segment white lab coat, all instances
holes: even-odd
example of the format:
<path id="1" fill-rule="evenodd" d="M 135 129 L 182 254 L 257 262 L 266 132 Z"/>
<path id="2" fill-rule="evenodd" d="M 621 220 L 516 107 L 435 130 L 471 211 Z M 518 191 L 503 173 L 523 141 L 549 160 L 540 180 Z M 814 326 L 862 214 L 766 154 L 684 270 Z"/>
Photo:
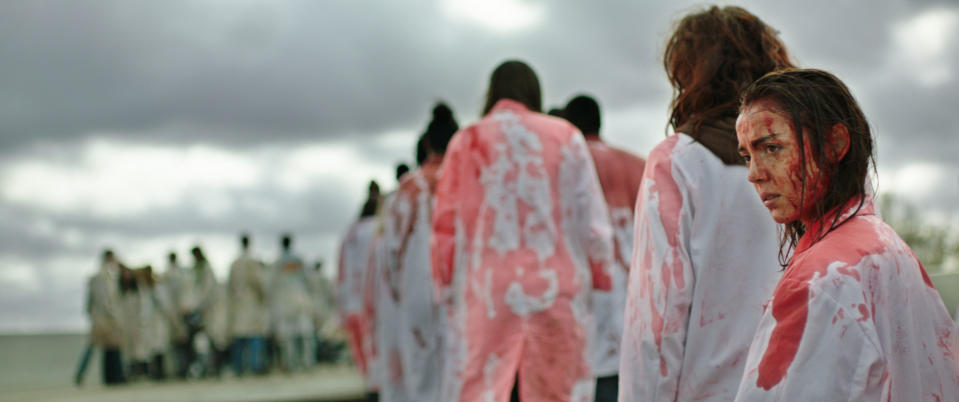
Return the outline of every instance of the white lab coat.
<path id="1" fill-rule="evenodd" d="M 869 196 L 862 208 L 851 219 L 816 241 L 819 226 L 831 222 L 832 213 L 809 228 L 797 245 L 795 252 L 765 310 L 746 359 L 746 370 L 738 391 L 736 401 L 959 401 L 959 368 L 956 361 L 954 324 L 937 291 L 912 251 L 876 213 Z M 841 219 L 852 216 L 858 199 L 844 206 Z"/>
<path id="2" fill-rule="evenodd" d="M 743 371 L 747 351 L 762 310 L 780 274 L 778 267 L 778 238 L 775 224 L 748 181 L 746 167 L 725 164 L 705 147 L 683 133 L 669 137 L 652 150 L 647 160 L 636 208 L 633 256 L 630 270 L 620 369 L 620 401 L 729 401 L 733 399 Z"/>
<path id="3" fill-rule="evenodd" d="M 87 312 L 90 318 L 91 326 L 89 337 L 91 344 L 104 347 L 120 347 L 123 343 L 121 323 L 123 313 L 120 299 L 118 283 L 119 267 L 118 263 L 104 263 L 98 272 L 89 278 L 87 286 Z"/>
<path id="4" fill-rule="evenodd" d="M 278 338 L 287 338 L 299 336 L 312 336 L 314 331 L 313 324 L 313 303 L 308 287 L 308 283 L 301 258 L 287 252 L 275 264 L 270 285 L 270 297 L 272 308 L 274 328 L 274 332 Z"/>
<path id="5" fill-rule="evenodd" d="M 266 336 L 269 330 L 269 311 L 267 307 L 267 289 L 265 268 L 260 261 L 253 258 L 248 252 L 244 252 L 231 266 L 228 282 L 228 291 L 231 320 L 231 332 L 233 336 L 238 337 Z"/>
<path id="6" fill-rule="evenodd" d="M 442 159 L 438 157 L 431 157 L 418 169 L 406 175 L 383 214 L 385 225 L 384 241 L 390 265 L 385 268 L 392 278 L 398 298 L 399 318 L 394 335 L 399 342 L 399 351 L 406 394 L 411 401 L 439 401 L 440 381 L 442 373 L 442 341 L 447 311 L 434 299 L 432 270 L 430 264 L 430 239 L 433 196 L 432 191 L 435 187 L 437 170 Z"/>

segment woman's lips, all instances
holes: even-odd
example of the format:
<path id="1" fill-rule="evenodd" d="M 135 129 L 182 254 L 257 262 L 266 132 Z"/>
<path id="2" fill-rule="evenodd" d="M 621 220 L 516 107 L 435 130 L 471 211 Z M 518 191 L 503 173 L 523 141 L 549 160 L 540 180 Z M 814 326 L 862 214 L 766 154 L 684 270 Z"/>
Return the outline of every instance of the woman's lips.
<path id="1" fill-rule="evenodd" d="M 772 208 L 773 204 L 780 196 L 779 194 L 765 194 L 760 197 L 767 208 Z"/>

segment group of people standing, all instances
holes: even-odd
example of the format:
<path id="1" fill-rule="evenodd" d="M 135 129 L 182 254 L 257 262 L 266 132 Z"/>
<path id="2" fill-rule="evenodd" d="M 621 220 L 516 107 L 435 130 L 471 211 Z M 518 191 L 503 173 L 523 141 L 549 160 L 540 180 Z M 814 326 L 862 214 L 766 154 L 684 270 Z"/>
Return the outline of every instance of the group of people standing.
<path id="1" fill-rule="evenodd" d="M 332 284 L 321 271 L 322 262 L 308 268 L 292 249 L 292 236 L 284 235 L 281 240 L 281 254 L 273 264 L 265 264 L 250 252 L 250 236 L 243 234 L 240 239 L 240 254 L 232 264 L 226 284 L 220 284 L 200 246 L 192 248 L 193 266 L 179 265 L 176 253 L 169 253 L 167 270 L 161 274 L 155 273 L 150 265 L 133 269 L 120 262 L 112 250 L 104 251 L 100 270 L 89 279 L 86 308 L 91 320 L 90 344 L 81 361 L 76 380 L 79 384 L 93 348 L 102 349 L 103 382 L 110 386 L 142 378 L 165 379 L 169 373 L 164 359 L 171 354 L 175 362 L 174 375 L 180 378 L 219 376 L 222 368 L 229 363 L 236 375 L 263 374 L 275 365 L 288 372 L 312 367 L 319 359 L 317 346 L 332 347 L 326 338 L 335 331 Z"/>
<path id="2" fill-rule="evenodd" d="M 360 216 L 342 240 L 336 301 L 355 361 L 366 377 L 370 397 L 393 401 L 662 401 L 959 400 L 959 370 L 955 354 L 957 328 L 916 256 L 877 213 L 872 194 L 873 139 L 867 120 L 849 90 L 836 76 L 821 70 L 797 68 L 775 30 L 742 7 L 711 7 L 682 17 L 666 43 L 663 64 L 674 91 L 667 119 L 673 131 L 643 159 L 601 143 L 599 105 L 590 97 L 578 96 L 553 116 L 542 113 L 540 82 L 530 65 L 513 59 L 498 66 L 491 75 L 481 119 L 461 130 L 447 105 L 437 105 L 417 149 L 419 167 L 401 177 L 397 191 L 383 195 L 373 184 Z"/>

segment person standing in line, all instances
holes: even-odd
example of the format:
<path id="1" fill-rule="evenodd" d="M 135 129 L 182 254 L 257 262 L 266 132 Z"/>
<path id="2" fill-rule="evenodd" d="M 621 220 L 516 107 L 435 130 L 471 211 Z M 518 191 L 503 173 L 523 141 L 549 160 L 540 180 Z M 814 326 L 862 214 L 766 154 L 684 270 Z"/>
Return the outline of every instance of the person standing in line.
<path id="1" fill-rule="evenodd" d="M 419 167 L 402 178 L 394 200 L 388 204 L 384 213 L 386 231 L 385 240 L 390 266 L 385 269 L 394 276 L 397 286 L 399 313 L 398 331 L 395 335 L 399 342 L 399 354 L 407 395 L 411 401 L 438 401 L 442 368 L 442 342 L 446 312 L 435 298 L 432 289 L 433 280 L 430 265 L 430 240 L 432 208 L 436 186 L 437 172 L 450 139 L 459 128 L 452 111 L 445 103 L 439 103 L 434 107 L 431 120 L 420 141 L 426 150 Z"/>
<path id="2" fill-rule="evenodd" d="M 749 167 L 748 179 L 775 221 L 784 225 L 781 246 L 792 250 L 783 274 L 765 309 L 746 359 L 746 373 L 739 386 L 736 401 L 840 401 L 959 401 L 959 369 L 954 351 L 954 323 L 924 268 L 908 245 L 878 216 L 867 180 L 874 147 L 869 123 L 849 90 L 836 76 L 821 70 L 791 69 L 765 75 L 745 90 L 737 126 L 739 148 Z"/>
<path id="3" fill-rule="evenodd" d="M 314 324 L 314 343 L 316 347 L 316 354 L 315 359 L 317 363 L 334 362 L 338 353 L 335 339 L 337 330 L 340 326 L 335 309 L 335 305 L 333 285 L 323 270 L 324 263 L 322 259 L 315 262 L 312 270 L 307 270 L 307 276 L 310 286 L 310 290 L 314 308 L 313 320 Z"/>
<path id="4" fill-rule="evenodd" d="M 164 273 L 164 279 L 168 292 L 168 306 L 170 317 L 169 321 L 171 342 L 174 357 L 175 375 L 181 378 L 185 376 L 188 364 L 187 360 L 188 338 L 187 328 L 183 319 L 180 305 L 183 283 L 190 274 L 190 270 L 179 264 L 176 252 L 170 251 L 167 257 L 167 267 Z"/>
<path id="5" fill-rule="evenodd" d="M 613 230 L 615 250 L 613 262 L 606 273 L 611 277 L 612 290 L 594 290 L 592 299 L 596 326 L 596 340 L 594 344 L 593 372 L 597 377 L 596 402 L 617 401 L 618 393 L 620 350 L 629 263 L 632 253 L 634 221 L 634 209 L 645 162 L 642 158 L 604 143 L 600 137 L 601 115 L 598 102 L 590 96 L 578 95 L 571 99 L 560 114 L 580 129 L 586 139 L 606 201 Z"/>
<path id="6" fill-rule="evenodd" d="M 368 347 L 371 358 L 369 364 L 372 375 L 380 387 L 379 397 L 383 400 L 400 402 L 410 400 L 407 390 L 405 377 L 408 373 L 403 369 L 402 358 L 402 337 L 396 334 L 397 329 L 404 325 L 402 309 L 403 294 L 400 281 L 401 277 L 394 260 L 396 255 L 389 250 L 393 230 L 390 226 L 392 223 L 387 214 L 398 195 L 395 189 L 385 195 L 379 205 L 377 213 L 377 227 L 370 245 L 370 264 L 365 287 L 364 298 L 366 321 L 371 327 L 374 342 Z M 405 178 L 409 170 L 405 164 L 399 164 L 396 169 L 396 179 L 398 183 Z"/>
<path id="7" fill-rule="evenodd" d="M 122 331 L 124 338 L 123 353 L 126 358 L 126 367 L 129 381 L 136 381 L 148 374 L 148 361 L 150 357 L 149 345 L 146 338 L 148 309 L 144 297 L 147 293 L 143 290 L 142 269 L 121 268 L 119 280 L 120 298 L 123 312 L 121 322 Z"/>
<path id="8" fill-rule="evenodd" d="M 263 264 L 250 253 L 250 236 L 244 233 L 240 238 L 241 253 L 232 264 L 229 275 L 227 289 L 231 316 L 230 323 L 233 340 L 231 353 L 233 371 L 239 377 L 246 373 L 263 374 L 265 369 L 264 363 L 266 346 L 266 338 L 269 328 L 269 313 L 267 307 L 266 273 Z"/>
<path id="9" fill-rule="evenodd" d="M 605 273 L 613 254 L 612 231 L 603 195 L 586 141 L 576 128 L 567 121 L 541 113 L 541 91 L 536 73 L 524 62 L 512 60 L 500 64 L 491 75 L 482 120 L 454 134 L 439 170 L 431 232 L 431 263 L 438 299 L 450 306 L 441 401 L 506 400 L 512 396 L 522 400 L 589 401 L 593 399 L 596 383 L 591 371 L 592 312 L 589 303 L 591 288 L 610 289 L 610 279 Z"/>
<path id="10" fill-rule="evenodd" d="M 121 347 L 123 343 L 122 320 L 122 305 L 120 299 L 119 277 L 122 267 L 112 250 L 108 249 L 103 252 L 101 266 L 97 273 L 90 277 L 87 284 L 86 311 L 90 318 L 91 326 L 89 337 L 90 345 L 102 349 L 102 357 L 101 366 L 103 383 L 109 386 L 122 384 L 125 380 Z M 77 378 L 82 378 L 82 370 Z"/>
<path id="11" fill-rule="evenodd" d="M 730 401 L 735 396 L 754 328 L 780 273 L 770 268 L 777 262 L 776 227 L 744 178 L 748 175 L 742 157 L 738 154 L 734 124 L 738 111 L 738 93 L 763 74 L 793 65 L 775 30 L 746 10 L 735 6 L 712 7 L 683 16 L 667 41 L 663 63 L 674 90 L 668 125 L 675 131 L 649 153 L 635 210 L 634 248 L 629 275 L 621 354 L 619 391 L 621 401 Z"/>
<path id="12" fill-rule="evenodd" d="M 375 216 L 379 199 L 379 188 L 375 181 L 370 181 L 368 197 L 363 206 L 358 220 L 351 225 L 341 244 L 339 256 L 335 298 L 338 312 L 345 330 L 348 334 L 348 342 L 354 362 L 364 377 L 366 388 L 369 395 L 375 395 L 378 388 L 374 383 L 369 371 L 368 360 L 364 347 L 370 335 L 367 324 L 364 320 L 364 282 L 368 271 L 370 256 L 370 245 L 376 230 L 377 224 Z"/>
<path id="13" fill-rule="evenodd" d="M 167 293 L 166 284 L 163 276 L 154 273 L 152 266 L 148 265 L 139 273 L 141 300 L 143 311 L 142 316 L 146 320 L 144 334 L 149 356 L 147 375 L 151 380 L 162 380 L 166 378 L 164 358 L 170 344 L 170 323 L 172 315 L 172 310 Z"/>
<path id="14" fill-rule="evenodd" d="M 190 373 L 191 366 L 197 363 L 197 351 L 194 344 L 194 340 L 198 332 L 200 332 L 210 317 L 204 317 L 204 313 L 212 305 L 217 283 L 215 276 L 202 250 L 198 245 L 191 249 L 191 253 L 194 259 L 194 267 L 179 268 L 176 303 L 185 334 L 176 344 L 181 363 L 178 369 L 178 376 L 185 379 Z"/>
<path id="15" fill-rule="evenodd" d="M 292 252 L 292 235 L 286 234 L 281 237 L 281 254 L 274 265 L 270 288 L 270 297 L 275 315 L 274 324 L 274 331 L 278 343 L 282 367 L 289 373 L 297 369 L 308 369 L 313 367 L 315 352 L 313 341 L 313 305 L 302 259 Z"/>

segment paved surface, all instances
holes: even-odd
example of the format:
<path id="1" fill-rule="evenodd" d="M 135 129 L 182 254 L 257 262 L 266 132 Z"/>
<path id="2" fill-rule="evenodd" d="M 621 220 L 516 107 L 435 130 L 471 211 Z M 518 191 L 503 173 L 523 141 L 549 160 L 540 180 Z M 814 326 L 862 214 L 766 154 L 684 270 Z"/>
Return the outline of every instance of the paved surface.
<path id="1" fill-rule="evenodd" d="M 172 381 L 157 383 L 144 382 L 109 388 L 94 383 L 96 378 L 87 379 L 91 383 L 80 387 L 67 386 L 23 387 L 3 387 L 0 391 L 0 401 L 71 401 L 75 402 L 98 401 L 302 401 L 329 401 L 344 402 L 361 401 L 363 394 L 362 378 L 351 367 L 321 367 L 311 372 L 288 375 L 278 374 L 262 377 L 255 377 L 211 379 L 188 382 Z"/>

